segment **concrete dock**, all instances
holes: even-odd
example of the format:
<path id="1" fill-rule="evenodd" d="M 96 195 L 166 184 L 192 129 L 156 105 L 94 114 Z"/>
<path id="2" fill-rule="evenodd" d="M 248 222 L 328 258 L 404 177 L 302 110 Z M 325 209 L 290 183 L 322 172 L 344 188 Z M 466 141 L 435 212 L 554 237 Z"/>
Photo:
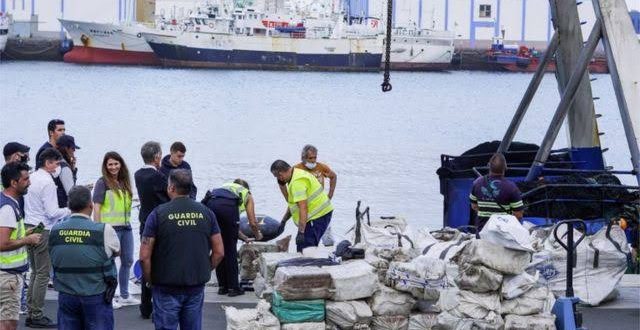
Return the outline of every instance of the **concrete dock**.
<path id="1" fill-rule="evenodd" d="M 640 329 L 640 275 L 625 275 L 622 280 L 619 289 L 620 296 L 615 300 L 596 307 L 580 307 L 584 322 L 583 326 L 591 330 Z M 226 321 L 223 306 L 233 306 L 239 308 L 251 308 L 255 306 L 258 300 L 253 292 L 247 292 L 241 296 L 230 298 L 226 296 L 217 295 L 217 287 L 208 286 L 205 291 L 205 304 L 203 314 L 203 329 L 226 329 Z M 149 320 L 145 320 L 140 317 L 138 306 L 128 306 L 114 311 L 116 329 L 154 329 L 153 323 Z M 45 315 L 55 319 L 57 305 L 57 292 L 49 290 L 45 307 Z M 19 329 L 29 329 L 24 326 L 24 316 L 22 316 L 19 325 Z"/>

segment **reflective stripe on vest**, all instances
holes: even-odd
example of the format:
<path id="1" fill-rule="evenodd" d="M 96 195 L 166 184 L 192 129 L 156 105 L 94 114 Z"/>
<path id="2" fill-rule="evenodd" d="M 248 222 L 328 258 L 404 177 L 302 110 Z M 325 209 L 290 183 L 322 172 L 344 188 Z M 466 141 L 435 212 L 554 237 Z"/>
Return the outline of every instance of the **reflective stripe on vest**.
<path id="1" fill-rule="evenodd" d="M 239 184 L 231 182 L 232 183 L 227 183 L 223 184 L 221 188 L 227 190 L 231 192 L 238 198 L 242 201 L 241 202 L 239 206 L 239 212 L 241 213 L 245 211 L 246 209 L 246 204 L 248 196 L 249 190 L 247 189 L 243 186 Z"/>
<path id="2" fill-rule="evenodd" d="M 15 250 L 3 252 L 0 252 L 0 269 L 13 269 L 26 266 L 28 263 L 28 256 L 26 246 L 23 246 Z M 15 201 L 1 193 L 0 200 L 1 198 L 0 206 L 9 205 L 13 210 L 17 220 L 16 227 L 11 231 L 9 240 L 19 240 L 26 236 L 26 232 L 23 219 L 20 214 L 19 207 Z"/>
<path id="3" fill-rule="evenodd" d="M 299 208 L 297 204 L 293 202 L 293 195 L 298 197 L 306 195 L 307 207 L 307 221 L 312 221 L 323 216 L 333 210 L 330 200 L 315 176 L 306 171 L 294 168 L 292 175 L 291 182 L 287 185 L 289 209 L 295 224 L 298 224 L 299 218 Z M 304 182 L 306 187 L 304 191 L 291 191 L 292 183 L 299 180 Z"/>
<path id="4" fill-rule="evenodd" d="M 101 222 L 110 224 L 113 226 L 117 226 L 128 225 L 130 221 L 131 205 L 132 201 L 129 193 L 123 190 L 119 190 L 117 193 L 110 189 L 105 192 L 104 204 L 100 207 L 101 217 Z"/>

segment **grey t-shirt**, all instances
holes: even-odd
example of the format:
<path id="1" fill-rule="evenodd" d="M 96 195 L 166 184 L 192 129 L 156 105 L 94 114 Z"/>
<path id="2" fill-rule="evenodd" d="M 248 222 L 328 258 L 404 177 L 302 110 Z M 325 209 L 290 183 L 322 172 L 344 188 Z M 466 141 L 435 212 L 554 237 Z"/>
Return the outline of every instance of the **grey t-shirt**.
<path id="1" fill-rule="evenodd" d="M 106 191 L 108 188 L 103 178 L 101 176 L 96 182 L 93 188 L 93 195 L 92 199 L 94 203 L 104 204 L 105 197 L 106 193 Z"/>

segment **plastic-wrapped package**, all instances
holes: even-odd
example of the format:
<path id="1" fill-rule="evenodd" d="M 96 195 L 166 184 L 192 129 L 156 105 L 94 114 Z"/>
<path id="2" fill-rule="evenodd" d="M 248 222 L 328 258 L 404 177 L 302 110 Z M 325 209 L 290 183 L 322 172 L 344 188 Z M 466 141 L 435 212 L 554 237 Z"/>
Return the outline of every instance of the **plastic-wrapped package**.
<path id="1" fill-rule="evenodd" d="M 330 289 L 332 282 L 331 276 L 327 271 L 322 268 L 316 267 L 279 267 L 276 271 L 274 279 L 274 289 L 286 300 L 298 300 L 321 299 L 327 299 L 331 297 L 332 293 Z"/>
<path id="2" fill-rule="evenodd" d="M 335 325 L 341 329 L 347 330 L 352 329 L 361 329 L 365 326 L 369 326 L 372 316 L 373 316 L 372 311 L 366 302 L 358 300 L 339 302 L 329 301 L 326 302 L 326 322 L 331 325 Z"/>
<path id="3" fill-rule="evenodd" d="M 331 274 L 332 282 L 332 286 L 335 291 L 331 299 L 335 301 L 347 301 L 367 298 L 373 295 L 378 287 L 378 278 L 373 267 L 363 260 L 355 260 L 353 261 L 344 263 L 340 265 L 323 267 L 323 269 L 327 271 Z"/>
<path id="4" fill-rule="evenodd" d="M 269 284 L 273 284 L 273 279 L 275 275 L 276 270 L 278 266 L 278 262 L 285 260 L 301 257 L 302 256 L 300 253 L 278 252 L 269 252 L 260 254 L 258 261 L 258 265 L 262 276 Z"/>
<path id="5" fill-rule="evenodd" d="M 273 295 L 272 311 L 281 323 L 292 323 L 315 322 L 324 322 L 325 316 L 325 301 L 321 299 L 289 301 L 285 300 L 275 291 Z"/>
<path id="6" fill-rule="evenodd" d="M 556 330 L 555 321 L 555 315 L 551 314 L 537 314 L 528 316 L 524 316 L 508 314 L 504 317 L 505 323 L 505 329 L 514 330 Z"/>
<path id="7" fill-rule="evenodd" d="M 540 287 L 534 288 L 513 299 L 503 300 L 501 310 L 502 314 L 512 314 L 525 316 L 528 315 L 537 314 L 550 311 L 550 307 L 555 303 L 555 298 L 547 287 L 542 286 Z"/>
<path id="8" fill-rule="evenodd" d="M 392 316 L 376 316 L 372 318 L 371 329 L 374 330 L 408 330 L 409 321 L 409 317 L 405 315 L 394 315 Z"/>
<path id="9" fill-rule="evenodd" d="M 368 301 L 374 316 L 387 315 L 409 315 L 415 304 L 416 300 L 409 294 L 392 289 L 385 286 L 381 286 Z"/>
<path id="10" fill-rule="evenodd" d="M 408 330 L 432 330 L 437 325 L 437 321 L 438 313 L 421 313 L 419 314 L 411 314 L 409 321 Z"/>
<path id="11" fill-rule="evenodd" d="M 227 330 L 280 330 L 280 323 L 276 317 L 270 312 L 270 304 L 264 300 L 260 300 L 255 308 L 249 309 L 237 309 L 231 306 L 224 306 L 227 325 Z"/>
<path id="12" fill-rule="evenodd" d="M 451 259 L 460 266 L 468 263 L 478 265 L 483 265 L 504 274 L 517 275 L 523 273 L 531 260 L 531 253 L 523 251 L 512 250 L 488 241 L 475 239 L 471 241 Z"/>
<path id="13" fill-rule="evenodd" d="M 483 293 L 496 291 L 500 289 L 503 279 L 503 275 L 500 273 L 494 270 L 481 265 L 465 264 L 459 267 L 459 273 L 455 280 L 455 282 L 460 290 L 467 290 L 479 293 Z"/>
<path id="14" fill-rule="evenodd" d="M 293 323 L 283 324 L 281 329 L 284 330 L 325 330 L 326 326 L 325 322 L 306 322 L 302 323 Z"/>

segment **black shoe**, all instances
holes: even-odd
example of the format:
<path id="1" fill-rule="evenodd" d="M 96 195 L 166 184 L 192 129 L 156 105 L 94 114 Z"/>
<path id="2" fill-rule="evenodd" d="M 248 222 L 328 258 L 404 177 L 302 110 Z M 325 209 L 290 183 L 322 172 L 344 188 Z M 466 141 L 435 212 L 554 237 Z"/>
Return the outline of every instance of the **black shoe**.
<path id="1" fill-rule="evenodd" d="M 52 321 L 52 320 L 45 316 L 42 317 L 37 319 L 29 318 L 25 319 L 25 325 L 26 327 L 35 328 L 57 328 L 57 324 Z"/>
<path id="2" fill-rule="evenodd" d="M 229 293 L 229 289 L 228 289 L 224 287 L 220 287 L 218 290 L 217 294 L 220 295 L 227 295 Z"/>
<path id="3" fill-rule="evenodd" d="M 237 296 L 244 295 L 244 290 L 240 289 L 230 289 L 228 293 L 229 298 L 230 297 L 234 297 Z"/>
<path id="4" fill-rule="evenodd" d="M 152 312 L 152 308 L 146 307 L 142 305 L 141 304 L 139 308 L 140 310 L 140 314 L 143 319 L 150 319 L 151 317 Z"/>

